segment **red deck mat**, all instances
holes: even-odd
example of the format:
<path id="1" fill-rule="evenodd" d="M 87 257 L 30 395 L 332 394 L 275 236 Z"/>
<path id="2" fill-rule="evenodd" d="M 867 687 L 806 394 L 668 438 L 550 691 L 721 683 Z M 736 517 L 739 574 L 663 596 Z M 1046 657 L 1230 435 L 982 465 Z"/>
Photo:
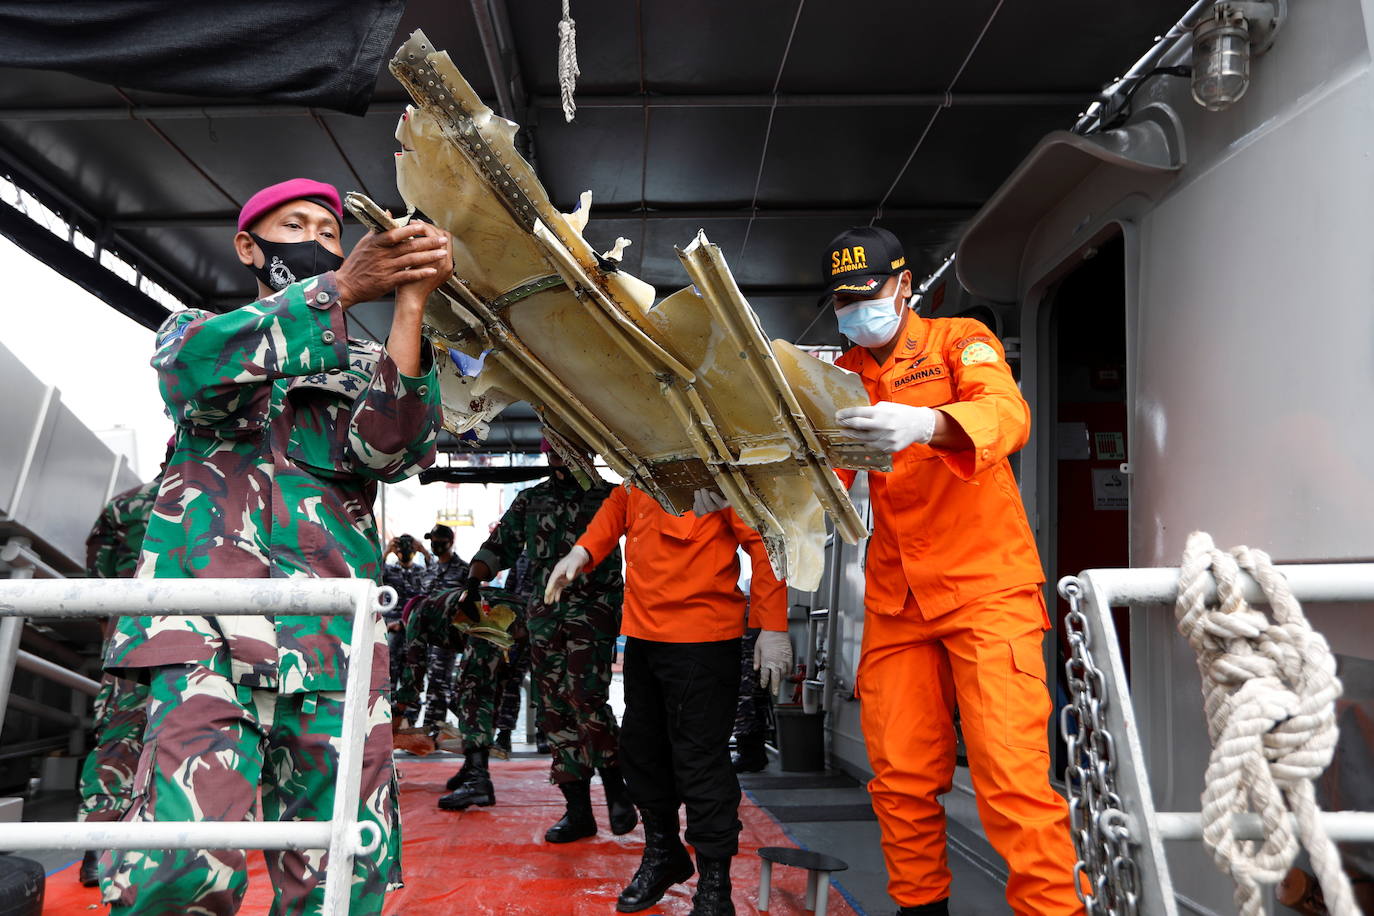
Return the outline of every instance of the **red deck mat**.
<path id="1" fill-rule="evenodd" d="M 388 897 L 385 913 L 390 916 L 597 916 L 614 913 L 616 896 L 636 869 L 642 848 L 642 828 L 619 838 L 609 833 L 599 785 L 592 790 L 601 831 L 597 837 L 562 845 L 545 844 L 542 833 L 561 815 L 562 798 L 547 780 L 548 758 L 491 762 L 498 804 L 461 813 L 440 811 L 434 806 L 446 780 L 458 767 L 457 761 L 400 758 L 405 887 Z M 760 860 L 753 852 L 761 846 L 792 846 L 779 824 L 745 797 L 741 805 L 741 850 L 732 867 L 735 906 L 741 916 L 755 915 Z M 63 916 L 104 911 L 96 890 L 79 887 L 75 864 L 48 877 L 44 913 Z M 775 866 L 770 910 L 772 916 L 804 914 L 805 871 Z M 272 896 L 260 853 L 251 853 L 249 886 L 241 915 L 265 916 Z M 642 912 L 646 916 L 683 916 L 690 912 L 692 883 L 674 886 L 660 903 Z M 836 889 L 831 888 L 828 913 L 847 916 L 856 914 Z"/>

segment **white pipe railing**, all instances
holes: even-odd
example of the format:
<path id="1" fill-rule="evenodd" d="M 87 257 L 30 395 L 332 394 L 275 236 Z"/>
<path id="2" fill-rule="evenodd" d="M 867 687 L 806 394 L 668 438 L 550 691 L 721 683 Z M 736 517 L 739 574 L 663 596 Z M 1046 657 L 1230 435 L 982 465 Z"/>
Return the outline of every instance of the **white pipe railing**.
<path id="1" fill-rule="evenodd" d="M 131 579 L 0 580 L 0 616 L 34 616 L 64 618 L 98 618 L 108 616 L 219 616 L 352 614 L 362 587 L 373 583 L 355 579 Z"/>
<path id="2" fill-rule="evenodd" d="M 254 848 L 265 849 L 328 849 L 329 856 L 322 913 L 327 916 L 348 914 L 354 856 L 376 850 L 380 839 L 375 826 L 357 822 L 376 613 L 395 600 L 395 592 L 364 579 L 60 579 L 41 581 L 17 578 L 0 581 L 0 625 L 0 635 L 13 639 L 17 654 L 17 624 L 25 617 L 93 618 L 111 616 L 352 615 L 353 623 L 349 655 L 362 663 L 347 665 L 344 713 L 332 816 L 329 821 L 253 822 L 87 822 L 71 823 L 35 822 L 7 825 L 3 846 L 15 850 L 48 848 L 173 849 Z M 8 700 L 8 677 L 13 673 L 14 661 L 0 657 L 0 712 Z"/>
<path id="3" fill-rule="evenodd" d="M 1177 912 L 1162 841 L 1202 839 L 1201 812 L 1156 812 L 1139 733 L 1112 617 L 1111 607 L 1174 605 L 1179 593 L 1180 570 L 1176 568 L 1128 568 L 1124 569 L 1091 569 L 1060 581 L 1060 594 L 1067 596 L 1066 585 L 1075 579 L 1082 590 L 1083 611 L 1091 636 L 1091 649 L 1112 699 L 1102 705 L 1117 756 L 1112 766 L 1136 851 L 1140 888 L 1139 912 L 1148 916 L 1172 916 Z M 1284 565 L 1278 568 L 1298 601 L 1325 603 L 1374 602 L 1374 563 Z M 1374 812 L 1341 811 L 1321 813 L 1322 826 L 1334 841 L 1374 841 Z M 1236 836 L 1256 841 L 1263 838 L 1260 820 L 1254 814 L 1235 815 Z M 1246 601 L 1256 605 L 1269 604 L 1259 585 L 1246 573 L 1240 579 Z M 1208 584 L 1207 600 L 1216 600 L 1215 583 Z"/>
<path id="4" fill-rule="evenodd" d="M 264 822 L 87 822 L 81 823 L 80 835 L 71 829 L 75 824 L 67 822 L 29 822 L 7 826 L 3 846 L 10 851 L 49 849 L 67 850 L 104 849 L 182 849 L 223 848 L 277 850 L 329 849 L 331 841 L 331 821 Z M 377 847 L 376 828 L 370 824 L 360 824 L 355 835 L 355 852 L 369 852 Z"/>
<path id="5" fill-rule="evenodd" d="M 75 691 L 93 696 L 99 693 L 100 683 L 67 668 L 21 649 L 16 653 L 16 666 L 31 673 L 36 674 Z"/>
<path id="6" fill-rule="evenodd" d="M 1331 602 L 1351 602 L 1374 601 L 1374 564 L 1333 564 L 1287 565 L 1279 567 L 1298 601 Z M 1178 568 L 1130 568 L 1126 569 L 1093 569 L 1080 574 L 1080 578 L 1090 576 L 1099 601 L 1114 606 L 1157 604 L 1173 605 L 1177 599 L 1180 574 Z M 1267 600 L 1258 584 L 1249 575 L 1241 574 L 1246 601 L 1255 604 L 1267 604 Z M 1213 601 L 1217 594 L 1213 584 L 1208 586 L 1207 600 Z"/>
<path id="7" fill-rule="evenodd" d="M 33 577 L 53 579 L 63 578 L 61 573 L 44 561 L 39 554 L 34 551 L 28 538 L 20 537 L 13 537 L 0 546 L 0 562 L 17 569 L 29 569 Z"/>
<path id="8" fill-rule="evenodd" d="M 1320 813 L 1319 818 L 1322 828 L 1334 842 L 1374 842 L 1374 814 L 1361 812 L 1339 811 Z M 1157 812 L 1155 816 L 1160 836 L 1166 840 L 1201 840 L 1203 836 L 1200 812 Z M 1257 814 L 1233 814 L 1234 836 L 1239 839 L 1260 841 L 1265 838 L 1261 820 Z M 1290 829 L 1297 835 L 1296 820 L 1289 815 Z"/>

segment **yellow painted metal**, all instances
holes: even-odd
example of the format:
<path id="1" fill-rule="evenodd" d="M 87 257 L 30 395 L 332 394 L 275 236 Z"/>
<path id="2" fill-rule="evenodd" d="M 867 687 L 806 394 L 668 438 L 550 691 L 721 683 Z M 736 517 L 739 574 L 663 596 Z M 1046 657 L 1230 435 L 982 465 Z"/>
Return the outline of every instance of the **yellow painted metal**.
<path id="1" fill-rule="evenodd" d="M 701 234 L 679 254 L 693 284 L 655 304 L 655 290 L 597 255 L 583 237 L 591 196 L 583 195 L 579 213 L 560 214 L 512 143 L 516 127 L 485 107 L 448 58 L 417 31 L 403 46 L 390 66 L 417 102 L 398 126 L 397 183 L 404 200 L 453 234 L 456 274 L 427 305 L 426 325 L 435 342 L 474 355 L 488 350 L 484 370 L 473 379 L 444 379 L 446 423 L 479 431 L 509 402 L 528 399 L 552 429 L 559 453 L 575 453 L 584 446 L 602 455 L 614 470 L 674 513 L 689 511 L 695 489 L 717 489 L 764 538 L 776 572 L 804 591 L 818 587 L 828 512 L 845 541 L 863 538 L 864 525 L 832 468 L 890 469 L 887 458 L 844 436 L 833 420 L 835 409 L 869 402 L 857 376 L 765 336 L 717 248 Z M 364 219 L 379 227 L 395 223 L 376 211 Z M 367 205 L 350 194 L 350 209 L 367 212 Z"/>

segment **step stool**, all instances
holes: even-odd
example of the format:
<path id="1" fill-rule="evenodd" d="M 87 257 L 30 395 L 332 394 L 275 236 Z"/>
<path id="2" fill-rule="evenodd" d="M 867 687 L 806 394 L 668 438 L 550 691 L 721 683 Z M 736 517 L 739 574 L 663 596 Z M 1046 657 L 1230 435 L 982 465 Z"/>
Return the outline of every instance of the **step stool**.
<path id="1" fill-rule="evenodd" d="M 783 847 L 764 847 L 757 850 L 761 859 L 760 880 L 757 909 L 761 912 L 768 912 L 771 886 L 772 865 L 777 864 L 808 869 L 808 878 L 805 900 L 805 909 L 814 910 L 815 916 L 826 916 L 831 872 L 847 870 L 848 864 L 838 858 L 802 849 Z"/>

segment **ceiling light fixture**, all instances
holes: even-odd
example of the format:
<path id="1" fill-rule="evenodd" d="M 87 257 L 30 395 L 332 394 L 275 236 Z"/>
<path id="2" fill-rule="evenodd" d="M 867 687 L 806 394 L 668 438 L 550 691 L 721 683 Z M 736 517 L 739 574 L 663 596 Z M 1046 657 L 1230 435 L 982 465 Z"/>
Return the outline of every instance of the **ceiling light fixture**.
<path id="1" fill-rule="evenodd" d="M 1238 101 L 1245 93 L 1250 83 L 1250 58 L 1264 53 L 1272 44 L 1274 36 L 1286 15 L 1286 0 L 1271 2 L 1236 2 L 1232 0 L 1220 0 L 1194 27 L 1192 49 L 1192 93 L 1194 100 L 1209 111 L 1221 111 Z"/>

